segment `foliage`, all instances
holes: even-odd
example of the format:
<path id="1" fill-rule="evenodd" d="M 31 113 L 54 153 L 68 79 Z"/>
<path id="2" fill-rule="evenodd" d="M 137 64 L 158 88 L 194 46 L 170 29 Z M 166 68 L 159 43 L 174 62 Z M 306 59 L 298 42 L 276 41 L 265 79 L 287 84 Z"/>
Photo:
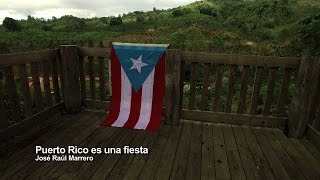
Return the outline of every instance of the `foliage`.
<path id="1" fill-rule="evenodd" d="M 121 25 L 123 23 L 121 17 L 114 17 L 116 18 L 111 18 L 110 22 L 110 26 L 119 25 Z"/>
<path id="2" fill-rule="evenodd" d="M 3 24 L 4 28 L 8 31 L 20 31 L 21 29 L 21 27 L 15 19 L 9 17 L 5 17 L 4 21 L 3 19 Z"/>

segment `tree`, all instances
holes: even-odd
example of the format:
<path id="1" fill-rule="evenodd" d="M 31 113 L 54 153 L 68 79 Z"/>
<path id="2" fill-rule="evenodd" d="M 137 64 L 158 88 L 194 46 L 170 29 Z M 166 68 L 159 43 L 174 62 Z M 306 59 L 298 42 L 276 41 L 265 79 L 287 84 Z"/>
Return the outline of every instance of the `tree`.
<path id="1" fill-rule="evenodd" d="M 183 11 L 181 9 L 177 9 L 172 12 L 173 17 L 177 17 L 182 16 L 184 15 Z"/>
<path id="2" fill-rule="evenodd" d="M 21 27 L 19 23 L 14 19 L 9 17 L 5 17 L 4 21 L 3 19 L 3 24 L 4 28 L 8 31 L 20 31 L 21 29 Z"/>
<path id="3" fill-rule="evenodd" d="M 110 22 L 110 26 L 119 25 L 121 25 L 123 23 L 121 17 L 113 17 L 115 18 L 111 18 Z"/>

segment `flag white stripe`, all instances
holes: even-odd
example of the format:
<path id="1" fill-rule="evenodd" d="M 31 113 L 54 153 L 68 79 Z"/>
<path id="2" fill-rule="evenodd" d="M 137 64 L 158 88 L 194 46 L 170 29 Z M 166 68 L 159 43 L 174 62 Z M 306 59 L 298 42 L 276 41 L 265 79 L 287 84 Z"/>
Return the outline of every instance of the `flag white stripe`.
<path id="1" fill-rule="evenodd" d="M 138 120 L 134 128 L 137 129 L 146 129 L 150 121 L 151 114 L 152 110 L 153 92 L 153 88 L 154 80 L 155 69 L 153 69 L 153 70 L 145 81 L 142 86 L 142 93 L 141 102 L 140 115 Z"/>
<path id="2" fill-rule="evenodd" d="M 112 125 L 112 126 L 121 127 L 123 127 L 125 123 L 126 123 L 128 119 L 130 114 L 131 104 L 131 95 L 132 91 L 131 84 L 125 72 L 121 66 L 121 94 L 120 111 L 117 119 Z"/>

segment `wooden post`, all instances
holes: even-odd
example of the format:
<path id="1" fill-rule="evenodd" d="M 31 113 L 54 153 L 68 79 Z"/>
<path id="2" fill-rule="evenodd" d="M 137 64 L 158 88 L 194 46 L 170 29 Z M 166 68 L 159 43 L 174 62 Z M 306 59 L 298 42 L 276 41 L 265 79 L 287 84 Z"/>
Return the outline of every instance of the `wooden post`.
<path id="1" fill-rule="evenodd" d="M 308 124 L 312 125 L 313 121 L 315 118 L 316 113 L 320 99 L 319 93 L 320 91 L 320 58 L 311 57 L 310 58 L 302 59 L 301 62 L 297 79 L 296 88 L 292 100 L 289 111 L 289 122 L 288 126 L 289 130 L 289 136 L 295 138 L 302 138 L 306 130 Z"/>
<path id="2" fill-rule="evenodd" d="M 179 124 L 180 112 L 181 108 L 180 99 L 180 87 L 181 75 L 180 70 L 181 72 L 181 67 L 180 50 L 168 50 L 167 53 L 166 65 L 166 69 L 165 92 L 165 120 L 167 124 L 172 125 L 177 125 Z"/>
<path id="3" fill-rule="evenodd" d="M 61 64 L 62 68 L 62 72 L 64 83 L 63 89 L 62 89 L 64 93 L 64 101 L 67 112 L 68 111 L 72 113 L 77 112 L 81 110 L 80 86 L 79 81 L 79 70 L 78 72 L 79 64 L 78 50 L 77 46 L 73 45 L 61 45 L 60 48 Z"/>

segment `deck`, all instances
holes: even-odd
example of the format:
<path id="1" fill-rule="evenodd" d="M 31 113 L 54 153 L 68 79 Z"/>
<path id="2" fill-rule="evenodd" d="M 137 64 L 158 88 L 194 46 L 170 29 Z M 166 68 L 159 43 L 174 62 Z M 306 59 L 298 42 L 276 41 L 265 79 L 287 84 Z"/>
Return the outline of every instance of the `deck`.
<path id="1" fill-rule="evenodd" d="M 105 116 L 105 112 L 88 110 L 72 115 L 67 114 L 59 117 L 59 121 L 55 120 L 46 128 L 29 138 L 20 142 L 5 155 L 1 157 L 0 170 L 1 179 L 107 179 L 208 179 L 320 179 L 320 152 L 309 142 L 305 140 L 289 139 L 278 129 L 257 128 L 244 126 L 213 124 L 189 121 L 182 121 L 179 126 L 171 126 L 163 125 L 159 132 L 148 132 L 137 130 L 108 127 L 100 127 L 99 124 Z M 126 145 L 133 147 L 149 147 L 149 155 L 94 155 L 94 162 L 35 162 L 35 145 L 40 145 L 46 147 L 65 147 L 69 145 L 76 145 L 80 147 L 122 147 Z"/>

